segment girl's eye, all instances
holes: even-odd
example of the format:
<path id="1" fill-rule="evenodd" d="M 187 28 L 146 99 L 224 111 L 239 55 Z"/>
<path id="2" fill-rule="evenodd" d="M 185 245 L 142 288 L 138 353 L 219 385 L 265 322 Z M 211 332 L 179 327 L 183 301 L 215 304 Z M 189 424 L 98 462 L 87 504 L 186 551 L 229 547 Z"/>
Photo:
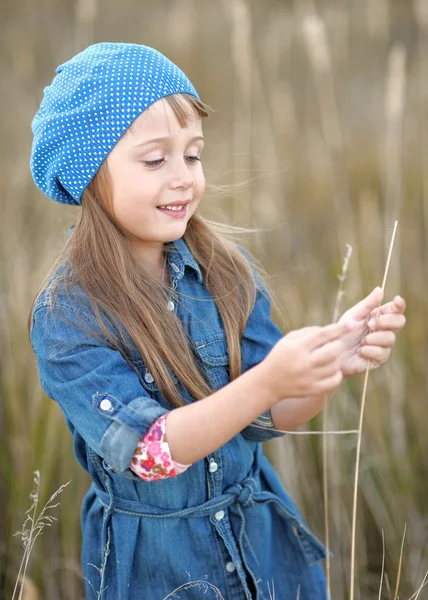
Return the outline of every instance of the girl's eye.
<path id="1" fill-rule="evenodd" d="M 165 161 L 166 160 L 162 158 L 162 159 L 153 160 L 149 161 L 143 161 L 144 164 L 149 168 L 155 168 L 161 166 Z M 186 161 L 191 164 L 195 164 L 197 161 L 201 161 L 201 158 L 196 156 L 186 156 Z"/>
<path id="2" fill-rule="evenodd" d="M 160 166 L 164 161 L 164 159 L 156 159 L 158 160 L 147 161 L 143 161 L 146 166 L 150 168 L 154 168 Z"/>

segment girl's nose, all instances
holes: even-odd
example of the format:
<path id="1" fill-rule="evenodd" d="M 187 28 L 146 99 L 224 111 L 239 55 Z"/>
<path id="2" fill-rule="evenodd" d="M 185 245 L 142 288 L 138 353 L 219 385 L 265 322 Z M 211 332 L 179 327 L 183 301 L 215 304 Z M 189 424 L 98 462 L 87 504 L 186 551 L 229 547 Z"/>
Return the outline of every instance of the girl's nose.
<path id="1" fill-rule="evenodd" d="M 190 188 L 194 185 L 194 179 L 190 171 L 188 166 L 183 159 L 176 162 L 180 163 L 176 167 L 174 171 L 171 175 L 170 185 L 171 189 L 177 189 L 181 188 L 186 190 Z"/>

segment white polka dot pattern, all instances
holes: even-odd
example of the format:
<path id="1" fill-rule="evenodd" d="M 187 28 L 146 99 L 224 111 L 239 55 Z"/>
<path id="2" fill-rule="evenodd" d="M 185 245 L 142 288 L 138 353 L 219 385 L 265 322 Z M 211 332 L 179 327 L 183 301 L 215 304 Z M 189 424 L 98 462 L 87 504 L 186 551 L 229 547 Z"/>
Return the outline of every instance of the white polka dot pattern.
<path id="1" fill-rule="evenodd" d="M 82 193 L 94 176 L 103 161 L 119 139 L 137 117 L 149 106 L 162 97 L 178 93 L 188 93 L 199 99 L 197 92 L 185 74 L 172 62 L 158 51 L 150 47 L 136 44 L 104 42 L 92 45 L 58 67 L 51 85 L 45 88 L 41 105 L 32 122 L 33 140 L 30 168 L 36 185 L 50 198 L 58 202 L 80 205 Z"/>

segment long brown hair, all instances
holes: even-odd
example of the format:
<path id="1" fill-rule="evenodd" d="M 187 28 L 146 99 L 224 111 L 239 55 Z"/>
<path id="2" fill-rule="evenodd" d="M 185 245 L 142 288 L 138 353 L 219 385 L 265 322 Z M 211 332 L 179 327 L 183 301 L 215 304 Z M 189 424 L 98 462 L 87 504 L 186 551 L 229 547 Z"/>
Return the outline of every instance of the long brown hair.
<path id="1" fill-rule="evenodd" d="M 184 401 L 166 367 L 167 364 L 195 400 L 204 398 L 213 391 L 205 379 L 179 320 L 175 314 L 167 309 L 165 299 L 166 286 L 152 275 L 144 264 L 137 263 L 132 255 L 128 240 L 118 226 L 110 209 L 112 188 L 105 160 L 82 195 L 82 208 L 79 220 L 37 294 L 31 310 L 48 283 L 51 310 L 55 307 L 54 296 L 57 290 L 65 291 L 72 300 L 71 286 L 82 288 L 90 300 L 102 334 L 112 348 L 120 352 L 134 369 L 129 338 L 133 341 L 143 362 L 153 376 L 162 395 L 174 406 L 182 406 Z M 256 285 L 251 266 L 230 237 L 237 228 L 210 221 L 195 212 L 189 221 L 183 238 L 200 267 L 204 282 L 215 301 L 223 324 L 228 348 L 230 381 L 237 378 L 242 372 L 240 340 L 256 299 Z M 208 116 L 209 107 L 192 96 L 183 94 L 165 97 L 183 128 L 195 115 L 199 118 Z M 94 337 L 100 337 L 99 331 L 91 331 Z M 58 277 L 60 266 L 65 267 Z M 259 274 L 264 271 L 258 267 Z"/>

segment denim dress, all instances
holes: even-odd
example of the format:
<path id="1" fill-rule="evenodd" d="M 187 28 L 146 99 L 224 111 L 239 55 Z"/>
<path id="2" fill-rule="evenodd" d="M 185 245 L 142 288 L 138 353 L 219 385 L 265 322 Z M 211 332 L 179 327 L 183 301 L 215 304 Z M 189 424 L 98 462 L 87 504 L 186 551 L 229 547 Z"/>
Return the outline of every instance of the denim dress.
<path id="1" fill-rule="evenodd" d="M 138 441 L 156 419 L 173 408 L 162 395 L 135 348 L 132 369 L 121 353 L 72 325 L 78 315 L 91 329 L 100 329 L 82 290 L 77 315 L 67 296 L 60 293 L 58 302 L 67 316 L 65 320 L 49 310 L 49 284 L 34 305 L 31 324 L 31 341 L 37 360 L 41 384 L 47 395 L 59 404 L 72 435 L 75 457 L 93 480 L 82 504 L 82 565 L 87 597 L 105 600 L 147 600 L 182 599 L 269 600 L 274 586 L 276 600 L 321 600 L 326 598 L 326 587 L 322 563 L 326 553 L 323 545 L 309 529 L 264 453 L 262 442 L 284 434 L 274 431 L 270 410 L 265 412 L 223 446 L 176 477 L 155 481 L 142 481 L 128 467 Z M 183 239 L 168 243 L 168 266 L 173 289 L 174 310 L 213 389 L 217 390 L 229 383 L 227 343 L 224 329 L 214 301 L 204 283 L 200 268 Z M 241 342 L 243 372 L 258 364 L 283 335 L 270 318 L 270 297 L 257 275 L 258 286 L 256 302 L 248 321 Z M 186 402 L 192 402 L 191 396 L 168 366 L 169 371 Z"/>

